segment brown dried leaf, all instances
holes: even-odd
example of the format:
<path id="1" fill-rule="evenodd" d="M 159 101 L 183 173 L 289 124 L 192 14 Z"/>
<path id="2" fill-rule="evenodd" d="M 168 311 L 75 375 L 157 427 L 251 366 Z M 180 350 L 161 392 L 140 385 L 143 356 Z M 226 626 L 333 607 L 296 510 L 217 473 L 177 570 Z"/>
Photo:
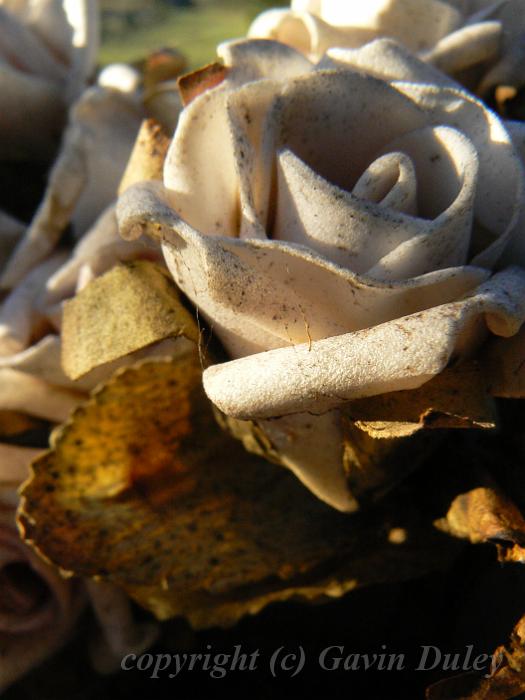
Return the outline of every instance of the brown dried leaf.
<path id="1" fill-rule="evenodd" d="M 146 93 L 152 90 L 160 83 L 173 80 L 180 76 L 183 71 L 187 69 L 187 62 L 185 57 L 179 50 L 172 48 L 163 48 L 150 54 L 143 63 L 142 67 L 144 86 Z"/>
<path id="2" fill-rule="evenodd" d="M 383 497 L 385 493 L 402 480 L 410 473 L 415 471 L 444 436 L 432 431 L 423 430 L 398 437 L 374 437 L 368 428 L 364 430 L 360 424 L 348 419 L 343 415 L 342 421 L 343 433 L 343 464 L 349 489 L 354 497 L 361 503 Z"/>
<path id="3" fill-rule="evenodd" d="M 182 335 L 198 343 L 198 329 L 192 315 L 181 303 L 178 291 L 168 274 L 160 266 L 148 261 L 136 261 L 117 265 L 108 272 L 90 283 L 77 295 L 65 303 L 62 330 L 62 364 L 64 371 L 69 378 L 76 380 L 94 368 L 117 359 L 161 340 Z"/>
<path id="4" fill-rule="evenodd" d="M 498 647 L 492 655 L 493 662 L 490 676 L 481 679 L 470 674 L 450 678 L 435 684 L 428 688 L 426 694 L 427 700 L 509 700 L 513 698 L 522 697 L 525 692 L 525 616 L 517 624 L 512 633 L 509 645 Z"/>
<path id="5" fill-rule="evenodd" d="M 132 185 L 144 181 L 157 180 L 162 181 L 164 160 L 171 140 L 164 132 L 161 125 L 153 119 L 148 119 L 143 121 L 134 147 L 119 187 L 119 195 Z"/>
<path id="6" fill-rule="evenodd" d="M 486 389 L 483 372 L 477 363 L 469 362 L 445 370 L 418 389 L 405 391 L 394 392 L 350 402 L 345 409 L 345 415 L 353 419 L 358 427 L 376 438 L 396 438 L 410 435 L 423 428 L 495 428 L 496 418 L 494 403 Z"/>
<path id="7" fill-rule="evenodd" d="M 196 627 L 231 624 L 247 613 L 255 613 L 271 601 L 293 598 L 317 599 L 338 596 L 359 585 L 410 578 L 449 562 L 458 544 L 434 530 L 425 511 L 414 510 L 415 495 L 409 492 L 407 502 L 384 502 L 379 513 L 349 517 L 331 509 L 310 495 L 287 471 L 248 454 L 218 427 L 202 386 L 199 356 L 196 348 L 180 355 L 176 361 L 150 361 L 120 371 L 53 436 L 51 450 L 33 464 L 34 474 L 25 486 L 19 519 L 29 543 L 63 569 L 117 584 L 161 618 L 184 614 Z M 408 537 L 401 545 L 389 541 L 388 533 L 393 526 L 405 528 Z"/>
<path id="8" fill-rule="evenodd" d="M 525 562 L 525 520 L 516 506 L 504 496 L 487 487 L 481 487 L 457 496 L 452 503 L 445 518 L 437 521 L 436 526 L 444 531 L 457 537 L 468 539 L 474 544 L 488 542 L 494 542 L 498 545 L 499 557 L 501 561 Z"/>
<path id="9" fill-rule="evenodd" d="M 204 92 L 220 84 L 226 77 L 228 70 L 223 64 L 216 62 L 207 65 L 202 68 L 182 76 L 178 80 L 178 86 L 182 101 L 183 106 L 187 106 L 197 97 Z"/>

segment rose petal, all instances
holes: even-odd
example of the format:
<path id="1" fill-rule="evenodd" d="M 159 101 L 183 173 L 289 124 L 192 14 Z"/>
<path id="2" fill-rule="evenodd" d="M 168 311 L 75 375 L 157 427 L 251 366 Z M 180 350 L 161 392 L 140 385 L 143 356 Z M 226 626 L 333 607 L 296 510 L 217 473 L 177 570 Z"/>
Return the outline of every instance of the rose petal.
<path id="1" fill-rule="evenodd" d="M 408 278 L 435 270 L 467 264 L 471 238 L 475 197 L 477 192 L 478 174 L 478 155 L 472 143 L 459 131 L 445 127 L 424 129 L 401 137 L 384 149 L 387 153 L 390 148 L 401 151 L 411 158 L 415 166 L 418 180 L 418 215 L 431 220 L 427 222 L 419 220 L 420 225 L 417 233 L 383 256 L 368 272 L 370 276 L 384 280 Z"/>
<path id="2" fill-rule="evenodd" d="M 122 235 L 135 236 L 143 231 L 164 240 L 163 248 L 168 266 L 177 283 L 211 321 L 213 328 L 234 357 L 285 345 L 304 342 L 360 329 L 452 300 L 464 294 L 485 279 L 489 273 L 478 268 L 465 268 L 437 271 L 408 282 L 384 284 L 360 278 L 351 272 L 330 263 L 301 247 L 278 241 L 245 241 L 202 235 L 178 218 L 159 196 L 161 190 L 148 184 L 129 189 L 119 201 L 118 212 Z M 333 299 L 339 299 L 335 308 Z"/>
<path id="3" fill-rule="evenodd" d="M 485 62 L 496 57 L 499 51 L 501 42 L 502 26 L 500 22 L 481 22 L 463 27 L 439 40 L 432 48 L 421 56 L 422 59 L 445 73 L 453 74 Z"/>
<path id="4" fill-rule="evenodd" d="M 292 12 L 285 10 L 269 10 L 259 15 L 249 28 L 248 37 L 270 39 L 284 43 L 300 51 L 313 60 L 319 59 L 327 49 L 333 46 L 344 47 L 356 47 L 365 43 L 374 37 L 376 33 L 372 28 L 352 26 L 340 28 L 330 24 L 315 16 L 306 12 Z"/>
<path id="5" fill-rule="evenodd" d="M 418 51 L 432 46 L 442 37 L 454 30 L 461 22 L 461 13 L 449 3 L 438 0 L 369 0 L 365 3 L 355 2 L 342 3 L 337 0 L 323 0 L 320 15 L 326 22 L 338 26 L 345 26 L 373 28 L 380 35 L 387 35 L 397 39 L 411 50 Z"/>
<path id="6" fill-rule="evenodd" d="M 467 260 L 477 175 L 477 155 L 471 143 L 460 132 L 447 128 L 430 128 L 408 133 L 383 149 L 387 154 L 400 153 L 412 159 L 418 179 L 419 218 L 405 216 L 389 207 L 387 196 L 394 202 L 403 192 L 388 191 L 397 172 L 402 177 L 399 165 L 389 164 L 384 158 L 373 163 L 380 176 L 368 168 L 356 185 L 358 193 L 366 197 L 364 201 L 326 182 L 289 152 L 280 153 L 278 172 L 277 209 L 273 233 L 274 238 L 300 243 L 320 253 L 325 258 L 359 273 L 365 273 L 382 280 L 400 279 L 416 276 L 430 271 L 464 264 Z M 415 182 L 409 184 L 409 198 L 415 199 Z M 372 188 L 379 188 L 380 195 L 373 192 Z M 330 210 L 329 220 L 324 214 Z"/>
<path id="7" fill-rule="evenodd" d="M 226 81 L 230 86 L 238 87 L 251 81 L 265 79 L 280 81 L 287 81 L 312 69 L 312 64 L 301 54 L 290 47 L 278 42 L 266 40 L 238 40 L 224 42 L 218 46 L 217 51 L 218 56 L 229 69 Z"/>
<path id="8" fill-rule="evenodd" d="M 219 86 L 205 92 L 189 104 L 180 115 L 176 137 L 172 142 L 164 165 L 164 182 L 167 188 L 172 191 L 171 204 L 183 218 L 196 228 L 209 234 L 237 235 L 239 198 L 236 161 L 232 142 L 235 136 L 227 106 L 232 88 L 247 81 L 267 78 L 281 80 L 304 72 L 312 65 L 298 53 L 283 45 L 268 41 L 223 43 L 219 48 L 219 52 L 229 70 L 225 79 Z M 248 90 L 235 97 L 230 108 L 236 126 L 238 123 L 238 112 L 245 100 L 253 108 L 253 99 Z M 260 95 L 262 90 L 271 98 L 268 88 L 264 86 L 254 88 L 256 95 Z M 254 115 L 254 124 L 250 130 L 252 136 L 262 116 Z M 246 187 L 244 187 L 243 205 L 246 212 Z M 218 165 L 210 175 L 209 168 L 210 163 Z M 249 220 L 254 217 L 247 213 L 244 219 Z M 264 183 L 260 187 L 268 189 L 270 184 Z M 202 129 L 196 127 L 196 123 L 204 125 Z M 256 201 L 253 206 L 261 206 Z M 201 206 L 206 200 L 206 207 Z M 236 142 L 239 147 L 239 136 Z"/>
<path id="9" fill-rule="evenodd" d="M 522 206 L 524 181 L 523 169 L 509 135 L 501 121 L 481 103 L 464 91 L 417 84 L 395 82 L 397 89 L 410 96 L 425 109 L 434 125 L 449 125 L 468 135 L 477 150 L 479 159 L 479 170 L 474 213 L 475 218 L 492 237 L 492 241 L 479 252 L 475 228 L 472 246 L 476 253 L 470 263 L 492 268 L 515 232 Z"/>
<path id="10" fill-rule="evenodd" d="M 385 207 L 407 214 L 417 215 L 417 181 L 414 163 L 406 153 L 398 152 L 390 152 L 373 161 L 363 173 L 352 190 L 352 194 L 360 199 L 378 203 Z"/>
<path id="11" fill-rule="evenodd" d="M 66 258 L 65 254 L 59 254 L 53 256 L 30 272 L 12 292 L 6 298 L 0 308 L 0 357 L 5 357 L 24 350 L 34 337 L 40 323 L 41 326 L 45 319 L 44 309 L 39 306 L 45 288 L 45 284 L 50 275 L 58 269 L 64 262 Z"/>
<path id="12" fill-rule="evenodd" d="M 269 351 L 208 368 L 203 375 L 205 390 L 212 401 L 226 414 L 245 419 L 264 418 L 308 411 L 322 413 L 349 400 L 396 390 L 417 388 L 441 371 L 450 360 L 471 351 L 480 333 L 480 321 L 484 320 L 493 333 L 506 336 L 515 335 L 525 317 L 525 273 L 518 267 L 496 275 L 463 301 L 454 302 L 362 331 L 298 346 Z"/>
<path id="13" fill-rule="evenodd" d="M 38 37 L 23 23 L 4 8 L 0 6 L 0 55 L 4 55 L 15 66 L 24 72 L 59 83 L 65 80 L 67 73 L 67 67 L 54 57 Z"/>
<path id="14" fill-rule="evenodd" d="M 0 409 L 26 412 L 37 417 L 41 417 L 54 422 L 62 422 L 68 417 L 74 407 L 78 404 L 82 397 L 79 392 L 69 391 L 53 386 L 38 378 L 10 368 L 0 368 Z"/>
<path id="15" fill-rule="evenodd" d="M 91 642 L 91 658 L 97 672 L 102 673 L 113 673 L 121 667 L 122 658 L 128 654 L 133 653 L 138 656 L 147 650 L 158 638 L 160 631 L 159 625 L 152 621 L 138 622 L 135 618 L 129 598 L 122 590 L 110 584 L 89 580 L 85 583 L 92 607 L 98 622 L 100 630 L 98 636 Z"/>
<path id="16" fill-rule="evenodd" d="M 73 45 L 70 71 L 67 89 L 67 96 L 70 103 L 77 99 L 88 79 L 94 73 L 97 63 L 100 40 L 99 13 L 99 3 L 92 0 L 66 0 L 66 12 L 70 23 L 73 29 Z"/>
<path id="17" fill-rule="evenodd" d="M 349 192 L 372 158 L 379 149 L 398 135 L 427 125 L 425 114 L 417 105 L 388 84 L 371 77 L 348 70 L 316 71 L 290 81 L 286 84 L 276 104 L 279 131 L 277 139 L 277 148 L 287 148 L 322 177 Z M 351 138 L 344 138 L 343 134 L 351 134 Z"/>
<path id="18" fill-rule="evenodd" d="M 77 582 L 66 581 L 59 576 L 54 568 L 46 564 L 21 541 L 15 528 L 13 514 L 6 516 L 0 512 L 0 576 L 8 578 L 2 582 L 3 597 L 0 603 L 0 646 L 2 650 L 2 663 L 0 667 L 0 692 L 4 690 L 21 676 L 40 663 L 66 642 L 85 604 L 85 598 Z M 36 590 L 30 591 L 17 587 L 17 578 L 12 577 L 13 565 L 27 580 L 30 575 L 37 585 Z M 11 590 L 6 599 L 6 584 Z M 1 610 L 7 604 L 15 607 Z"/>
<path id="19" fill-rule="evenodd" d="M 499 61 L 485 74 L 476 91 L 482 95 L 486 95 L 497 85 L 509 85 L 519 88 L 525 83 L 522 69 L 524 56 L 525 17 L 521 0 L 508 0 L 503 3 L 494 3 L 488 17 L 489 18 L 500 22 L 503 28 L 502 43 Z"/>
<path id="20" fill-rule="evenodd" d="M 6 261 L 7 261 L 17 243 L 18 243 L 23 234 L 25 229 L 25 225 L 0 209 L 0 275 Z"/>
<path id="21" fill-rule="evenodd" d="M 233 152 L 240 191 L 240 238 L 265 238 L 270 216 L 270 195 L 275 157 L 275 130 L 272 126 L 273 114 L 271 108 L 280 90 L 280 85 L 276 81 L 263 80 L 249 83 L 232 93 L 227 100 L 227 107 Z"/>
<path id="22" fill-rule="evenodd" d="M 343 435 L 341 425 L 341 417 L 333 410 L 321 416 L 314 416 L 309 413 L 292 415 L 267 421 L 261 420 L 259 424 L 279 456 L 279 462 L 286 467 L 318 498 L 332 507 L 342 512 L 354 512 L 359 508 L 358 503 L 347 486 L 347 476 L 343 467 Z"/>
<path id="23" fill-rule="evenodd" d="M 402 45 L 391 39 L 384 38 L 372 41 L 357 49 L 343 49 L 338 47 L 330 48 L 318 65 L 319 68 L 347 67 L 363 71 L 375 77 L 385 80 L 396 80 L 428 83 L 445 86 L 456 86 L 456 83 L 438 70 L 419 59 Z"/>
<path id="24" fill-rule="evenodd" d="M 69 260 L 47 279 L 45 298 L 45 306 L 49 307 L 62 301 L 74 295 L 79 289 L 79 277 L 82 270 L 89 269 L 90 278 L 98 277 L 111 268 L 116 262 L 137 259 L 147 259 L 155 261 L 160 261 L 162 257 L 159 247 L 146 239 L 135 243 L 125 242 L 119 234 L 114 202 L 100 216 L 93 226 L 77 244 Z"/>
<path id="25" fill-rule="evenodd" d="M 77 234 L 81 235 L 90 227 L 99 215 L 115 198 L 119 182 L 132 149 L 141 122 L 141 112 L 133 97 L 116 91 L 99 88 L 90 88 L 76 104 L 70 115 L 70 124 L 65 133 L 61 152 L 51 171 L 44 198 L 27 231 L 0 279 L 1 287 L 10 288 L 53 250 L 65 228 L 72 221 Z"/>

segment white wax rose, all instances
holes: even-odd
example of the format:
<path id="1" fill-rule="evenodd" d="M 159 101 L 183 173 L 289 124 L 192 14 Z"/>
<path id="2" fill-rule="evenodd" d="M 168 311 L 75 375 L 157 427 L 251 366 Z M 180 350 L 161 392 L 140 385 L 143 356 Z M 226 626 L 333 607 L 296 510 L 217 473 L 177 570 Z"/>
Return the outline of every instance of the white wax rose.
<path id="1" fill-rule="evenodd" d="M 389 37 L 397 40 L 424 60 L 456 78 L 481 94 L 485 94 L 498 85 L 521 87 L 525 82 L 524 62 L 525 58 L 525 0 L 366 0 L 292 0 L 290 9 L 268 10 L 255 19 L 249 31 L 249 36 L 279 40 L 292 46 L 315 60 L 331 47 L 356 48 L 377 37 Z"/>
<path id="2" fill-rule="evenodd" d="M 183 111 L 165 163 L 164 186 L 144 182 L 129 189 L 120 199 L 118 210 L 122 236 L 133 238 L 144 232 L 161 240 L 165 259 L 176 282 L 195 304 L 233 360 L 205 370 L 204 387 L 211 400 L 229 417 L 258 421 L 285 463 L 318 496 L 343 511 L 357 506 L 347 488 L 342 463 L 342 428 L 338 408 L 349 400 L 422 386 L 450 363 L 477 350 L 488 334 L 515 336 L 525 317 L 525 254 L 522 217 L 523 169 L 519 154 L 502 122 L 480 102 L 390 40 L 379 40 L 349 54 L 343 51 L 313 66 L 303 55 L 280 43 L 257 40 L 223 44 L 218 51 L 227 68 L 225 81 L 197 97 Z"/>
<path id="3" fill-rule="evenodd" d="M 49 174 L 47 186 L 43 198 L 28 227 L 0 274 L 0 287 L 5 289 L 14 287 L 33 267 L 46 259 L 58 243 L 67 226 L 71 224 L 74 236 L 78 239 L 85 235 L 104 211 L 116 199 L 118 187 L 128 161 L 144 115 L 138 89 L 126 91 L 125 86 L 107 85 L 89 87 L 72 106 L 69 113 L 69 122 L 64 132 L 61 147 Z"/>
<path id="4" fill-rule="evenodd" d="M 160 254 L 155 245 L 146 245 L 142 242 L 131 245 L 119 237 L 114 205 L 110 205 L 69 255 L 62 252 L 54 253 L 23 277 L 19 284 L 9 293 L 0 306 L 0 410 L 19 411 L 56 423 L 64 422 L 79 403 L 87 398 L 87 392 L 109 377 L 119 365 L 128 362 L 129 358 L 100 367 L 79 380 L 73 381 L 66 376 L 61 365 L 61 331 L 63 304 L 81 290 L 93 279 L 103 274 L 120 262 L 141 259 L 160 261 Z"/>
<path id="5" fill-rule="evenodd" d="M 0 444 L 0 657 L 0 692 L 38 664 L 63 645 L 70 636 L 85 605 L 86 597 L 79 581 L 63 579 L 57 571 L 42 560 L 20 539 L 15 522 L 15 514 L 18 501 L 17 488 L 28 475 L 29 462 L 39 454 L 39 450 Z"/>
<path id="6" fill-rule="evenodd" d="M 91 658 L 96 670 L 105 672 L 118 670 L 121 659 L 128 653 L 141 654 L 154 642 L 158 634 L 158 625 L 153 621 L 137 621 L 127 595 L 112 585 L 61 576 L 59 571 L 39 557 L 20 537 L 15 519 L 18 502 L 18 488 L 29 475 L 29 463 L 41 454 L 41 450 L 0 443 L 0 658 L 0 693 L 58 650 L 74 635 L 80 615 L 90 603 L 98 623 L 96 633 L 90 639 Z"/>
<path id="7" fill-rule="evenodd" d="M 159 628 L 152 622 L 137 622 L 126 594 L 112 586 L 76 579 L 67 581 L 21 540 L 15 522 L 19 486 L 29 475 L 29 464 L 41 454 L 43 450 L 20 447 L 2 441 L 10 438 L 0 436 L 0 692 L 57 650 L 74 634 L 79 614 L 89 600 L 98 620 L 97 634 L 90 642 L 93 663 L 98 671 L 114 671 L 126 653 L 141 653 L 154 642 Z M 91 281 L 121 261 L 143 258 L 157 260 L 159 256 L 154 246 L 131 245 L 118 235 L 113 204 L 102 215 L 69 256 L 64 253 L 55 253 L 28 273 L 0 305 L 0 412 L 26 415 L 53 424 L 65 422 L 76 407 L 88 398 L 88 392 L 111 375 L 119 365 L 132 361 L 138 354 L 98 368 L 79 381 L 73 382 L 64 373 L 61 363 L 61 328 L 63 303 Z"/>
<path id="8" fill-rule="evenodd" d="M 2 109 L 0 119 L 0 155 L 4 158 L 48 157 L 56 146 L 64 119 L 66 106 L 76 99 L 84 87 L 95 66 L 98 47 L 98 0 L 0 0 L 0 84 L 2 95 Z"/>

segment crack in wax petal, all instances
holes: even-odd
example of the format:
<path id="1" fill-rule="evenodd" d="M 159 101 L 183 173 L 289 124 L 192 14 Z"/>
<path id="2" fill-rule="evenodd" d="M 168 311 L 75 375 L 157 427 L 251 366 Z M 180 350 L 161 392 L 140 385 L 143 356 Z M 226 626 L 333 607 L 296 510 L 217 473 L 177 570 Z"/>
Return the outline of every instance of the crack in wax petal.
<path id="1" fill-rule="evenodd" d="M 266 39 L 225 43 L 218 49 L 225 66 L 223 80 L 195 97 L 184 109 L 164 163 L 164 183 L 137 184 L 122 195 L 117 209 L 123 236 L 131 239 L 144 232 L 161 241 L 166 263 L 178 285 L 198 308 L 232 360 L 206 369 L 204 386 L 213 403 L 231 419 L 254 420 L 271 442 L 272 452 L 318 496 L 340 510 L 353 510 L 357 503 L 347 484 L 359 481 L 346 471 L 340 408 L 348 401 L 422 387 L 450 364 L 463 361 L 479 351 L 489 334 L 506 338 L 517 333 L 525 317 L 525 255 L 522 224 L 523 170 L 520 154 L 504 124 L 471 94 L 388 39 L 354 50 L 355 65 L 328 55 L 315 65 L 294 49 Z M 381 77 L 378 64 L 395 55 L 394 74 Z M 503 265 L 510 250 L 513 267 Z"/>

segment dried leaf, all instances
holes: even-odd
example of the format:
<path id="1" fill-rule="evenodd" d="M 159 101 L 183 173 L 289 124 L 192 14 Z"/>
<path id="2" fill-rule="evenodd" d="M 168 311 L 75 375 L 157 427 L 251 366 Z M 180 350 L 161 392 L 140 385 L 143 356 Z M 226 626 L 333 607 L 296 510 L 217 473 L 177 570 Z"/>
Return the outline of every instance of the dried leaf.
<path id="1" fill-rule="evenodd" d="M 117 584 L 161 618 L 184 614 L 196 627 L 229 624 L 275 600 L 335 597 L 359 585 L 413 577 L 449 561 L 457 543 L 434 530 L 424 509 L 416 511 L 412 492 L 404 502 L 383 502 L 380 513 L 350 517 L 337 512 L 311 496 L 288 472 L 247 454 L 239 443 L 220 430 L 202 388 L 200 359 L 196 348 L 181 354 L 175 361 L 155 360 L 122 370 L 92 396 L 52 438 L 52 449 L 33 464 L 34 475 L 24 486 L 20 521 L 28 541 L 62 569 Z M 408 537 L 402 545 L 389 541 L 388 533 L 392 526 L 405 528 Z"/>
<path id="2" fill-rule="evenodd" d="M 422 428 L 494 428 L 496 424 L 496 415 L 494 403 L 488 393 L 483 373 L 478 364 L 473 362 L 466 362 L 455 367 L 446 369 L 418 389 L 394 392 L 350 402 L 345 409 L 345 414 L 353 419 L 358 427 L 376 438 L 395 438 L 412 434 Z"/>
<path id="3" fill-rule="evenodd" d="M 62 332 L 62 363 L 65 373 L 72 379 L 78 379 L 96 367 L 124 356 L 161 340 L 182 335 L 198 342 L 198 329 L 192 316 L 181 303 L 176 287 L 167 274 L 157 265 L 148 261 L 136 261 L 117 265 L 104 275 L 92 281 L 78 295 L 65 303 Z"/>
<path id="4" fill-rule="evenodd" d="M 176 49 L 172 48 L 164 48 L 154 52 L 147 57 L 142 67 L 144 86 L 146 93 L 154 89 L 160 83 L 176 79 L 187 67 L 187 62 L 183 54 Z"/>
<path id="5" fill-rule="evenodd" d="M 462 428 L 494 428 L 496 423 L 495 403 L 486 390 L 483 374 L 476 363 L 468 362 L 445 370 L 418 389 L 393 392 L 349 402 L 341 407 L 344 440 L 343 451 L 343 462 L 347 477 L 348 486 L 354 496 L 361 502 L 381 496 L 419 466 L 429 453 L 444 436 L 443 432 L 427 429 Z"/>
<path id="6" fill-rule="evenodd" d="M 220 84 L 226 77 L 228 70 L 222 63 L 214 62 L 202 68 L 182 76 L 178 80 L 178 84 L 183 106 L 187 106 L 197 97 L 204 92 Z"/>
<path id="7" fill-rule="evenodd" d="M 481 679 L 470 674 L 465 674 L 459 677 L 450 678 L 433 685 L 427 689 L 426 696 L 427 700 L 509 700 L 513 698 L 523 697 L 525 690 L 525 617 L 523 617 L 514 628 L 508 645 L 498 647 L 492 655 L 493 662 L 490 675 Z"/>
<path id="8" fill-rule="evenodd" d="M 445 518 L 437 521 L 435 526 L 457 537 L 468 539 L 473 543 L 495 542 L 498 546 L 500 561 L 511 561 L 525 563 L 525 520 L 516 506 L 503 495 L 490 488 L 480 487 L 454 498 Z"/>
<path id="9" fill-rule="evenodd" d="M 424 431 L 414 435 L 384 439 L 377 439 L 351 421 L 343 419 L 343 464 L 347 479 L 348 487 L 352 494 L 360 503 L 381 497 L 396 484 L 418 468 L 441 437 Z"/>
<path id="10" fill-rule="evenodd" d="M 143 121 L 134 147 L 119 187 L 119 194 L 135 183 L 152 180 L 162 180 L 164 162 L 170 141 L 169 137 L 165 134 L 160 124 L 151 118 Z"/>

